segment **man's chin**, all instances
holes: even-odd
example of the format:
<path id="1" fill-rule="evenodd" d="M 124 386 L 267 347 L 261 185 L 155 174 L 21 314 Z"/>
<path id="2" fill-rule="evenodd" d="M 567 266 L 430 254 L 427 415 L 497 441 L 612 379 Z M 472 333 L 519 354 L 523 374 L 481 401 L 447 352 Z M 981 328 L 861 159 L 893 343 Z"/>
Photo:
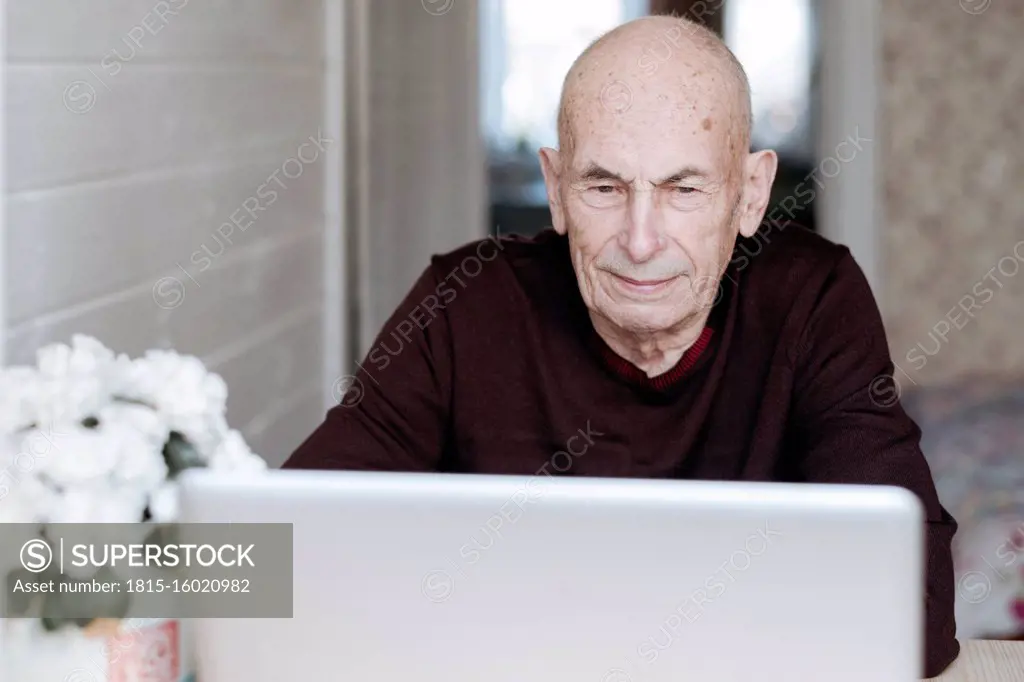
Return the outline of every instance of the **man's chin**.
<path id="1" fill-rule="evenodd" d="M 602 312 L 602 316 L 609 320 L 614 326 L 624 331 L 635 334 L 650 334 L 669 330 L 675 328 L 691 314 L 690 310 L 663 304 L 654 305 L 639 303 L 612 306 Z"/>

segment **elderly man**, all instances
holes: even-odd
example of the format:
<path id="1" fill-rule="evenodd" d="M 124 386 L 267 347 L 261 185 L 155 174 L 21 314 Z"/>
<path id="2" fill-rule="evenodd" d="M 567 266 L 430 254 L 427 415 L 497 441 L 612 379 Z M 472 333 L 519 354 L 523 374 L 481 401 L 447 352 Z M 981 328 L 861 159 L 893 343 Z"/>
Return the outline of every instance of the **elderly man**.
<path id="1" fill-rule="evenodd" d="M 432 260 L 380 334 L 343 400 L 286 464 L 286 468 L 312 468 L 902 485 L 920 496 L 927 518 L 926 673 L 935 676 L 956 657 L 951 540 L 957 525 L 941 506 L 919 443 L 919 429 L 899 405 L 883 325 L 867 281 L 848 250 L 800 228 L 770 221 L 761 226 L 778 162 L 773 151 L 750 152 L 750 95 L 743 69 L 715 34 L 679 18 L 649 17 L 618 27 L 580 55 L 566 77 L 559 116 L 559 148 L 540 151 L 554 228 L 532 239 L 483 240 Z M 651 44 L 672 45 L 672 53 L 653 62 Z"/>

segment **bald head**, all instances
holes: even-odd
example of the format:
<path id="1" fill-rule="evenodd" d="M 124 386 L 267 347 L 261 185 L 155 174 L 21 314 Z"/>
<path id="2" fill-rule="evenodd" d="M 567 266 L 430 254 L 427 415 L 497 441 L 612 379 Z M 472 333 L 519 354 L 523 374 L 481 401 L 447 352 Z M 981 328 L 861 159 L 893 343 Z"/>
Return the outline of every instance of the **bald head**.
<path id="1" fill-rule="evenodd" d="M 578 128 L 594 118 L 591 114 L 594 108 L 624 116 L 632 110 L 697 108 L 715 115 L 702 117 L 702 126 L 722 126 L 729 146 L 737 155 L 749 151 L 752 119 L 749 84 L 745 72 L 735 56 L 714 32 L 688 19 L 671 16 L 649 16 L 623 24 L 597 39 L 577 58 L 565 78 L 558 115 L 559 147 L 571 155 Z"/>
<path id="2" fill-rule="evenodd" d="M 738 235 L 750 237 L 757 231 L 769 200 L 778 160 L 773 150 L 750 151 L 750 94 L 744 70 L 719 38 L 710 31 L 687 20 L 674 17 L 647 17 L 618 27 L 592 44 L 573 64 L 564 82 L 559 115 L 559 149 L 542 148 L 539 152 L 554 230 L 568 237 L 574 271 L 596 331 L 622 357 L 652 357 L 670 347 L 676 355 L 691 344 L 705 323 Z"/>

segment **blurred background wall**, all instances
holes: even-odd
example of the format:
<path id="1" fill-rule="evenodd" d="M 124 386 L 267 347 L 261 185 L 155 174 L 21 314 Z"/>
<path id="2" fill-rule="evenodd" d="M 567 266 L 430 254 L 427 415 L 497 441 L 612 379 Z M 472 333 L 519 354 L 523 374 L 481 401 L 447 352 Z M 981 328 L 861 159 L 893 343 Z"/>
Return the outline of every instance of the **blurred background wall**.
<path id="1" fill-rule="evenodd" d="M 349 334 L 356 359 L 361 359 L 388 317 L 429 262 L 429 257 L 483 236 L 487 210 L 484 144 L 480 134 L 479 75 L 481 69 L 478 3 L 455 0 L 346 0 L 349 148 L 347 156 L 349 222 Z"/>
<path id="2" fill-rule="evenodd" d="M 882 197 L 886 219 L 879 224 L 881 286 L 877 289 L 905 406 L 922 427 L 922 447 L 931 464 L 941 499 L 961 525 L 953 546 L 959 574 L 980 576 L 981 592 L 961 590 L 957 603 L 958 631 L 967 636 L 1024 636 L 1024 345 L 1020 340 L 1024 319 L 1024 205 L 1019 189 L 1024 181 L 1024 125 L 1019 109 L 1024 101 L 1024 54 L 1018 45 L 1024 32 L 1024 3 L 993 0 L 962 0 L 957 3 L 933 3 L 926 0 L 883 0 L 881 16 Z"/>
<path id="3" fill-rule="evenodd" d="M 1024 377 L 1024 345 L 1020 337 L 1024 324 L 1024 271 L 1024 248 L 1019 248 L 1015 266 L 1013 249 L 1024 237 L 1024 129 L 1024 51 L 1019 47 L 1024 24 L 1024 2 L 966 0 L 951 11 L 940 11 L 929 0 L 884 0 L 883 29 L 884 199 L 888 221 L 878 229 L 884 244 L 884 287 L 882 300 L 894 358 L 921 385 L 939 384 L 979 375 L 995 378 Z M 974 296 L 980 309 L 946 318 L 966 295 Z M 951 328 L 944 341 L 940 334 L 948 323 Z"/>
<path id="4" fill-rule="evenodd" d="M 7 178 L 5 255 L 2 265 L 5 293 L 6 363 L 31 362 L 38 346 L 79 333 L 92 334 L 116 350 L 134 355 L 158 346 L 198 355 L 229 384 L 229 422 L 243 431 L 256 451 L 278 461 L 319 421 L 323 409 L 325 293 L 323 270 L 325 239 L 324 177 L 334 157 L 306 141 L 322 137 L 325 82 L 324 8 L 318 0 L 155 1 L 8 0 L 7 5 L 6 151 Z"/>

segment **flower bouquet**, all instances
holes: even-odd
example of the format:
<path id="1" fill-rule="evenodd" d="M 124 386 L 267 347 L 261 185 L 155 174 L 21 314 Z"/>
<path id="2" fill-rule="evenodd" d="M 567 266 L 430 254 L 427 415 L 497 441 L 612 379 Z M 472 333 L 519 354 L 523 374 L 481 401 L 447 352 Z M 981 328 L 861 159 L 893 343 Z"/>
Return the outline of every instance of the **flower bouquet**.
<path id="1" fill-rule="evenodd" d="M 208 372 L 199 359 L 165 350 L 152 350 L 135 359 L 115 354 L 96 339 L 76 334 L 70 346 L 56 343 L 38 350 L 36 366 L 0 368 L 0 522 L 38 525 L 41 538 L 45 538 L 47 524 L 175 522 L 178 516 L 176 476 L 184 470 L 197 466 L 255 474 L 266 469 L 266 463 L 251 452 L 239 432 L 228 427 L 225 417 L 226 385 L 219 375 Z M 83 682 L 144 679 L 178 682 L 184 673 L 126 673 L 124 666 L 133 656 L 123 655 L 120 669 L 107 648 L 85 644 L 87 638 L 106 640 L 122 635 L 125 622 L 118 619 L 81 619 L 81 603 L 70 609 L 68 599 L 107 599 L 100 610 L 126 617 L 131 606 L 129 594 L 43 594 L 20 595 L 7 605 L 7 614 L 20 616 L 6 621 L 0 645 L 0 678 L 72 680 L 75 670 Z M 8 582 L 36 579 L 22 567 L 4 567 Z M 155 646 L 167 648 L 168 623 L 142 631 L 159 633 Z M 152 651 L 135 654 L 152 660 Z M 180 634 L 175 626 L 172 637 L 179 642 Z M 91 656 L 84 664 L 81 655 Z"/>

